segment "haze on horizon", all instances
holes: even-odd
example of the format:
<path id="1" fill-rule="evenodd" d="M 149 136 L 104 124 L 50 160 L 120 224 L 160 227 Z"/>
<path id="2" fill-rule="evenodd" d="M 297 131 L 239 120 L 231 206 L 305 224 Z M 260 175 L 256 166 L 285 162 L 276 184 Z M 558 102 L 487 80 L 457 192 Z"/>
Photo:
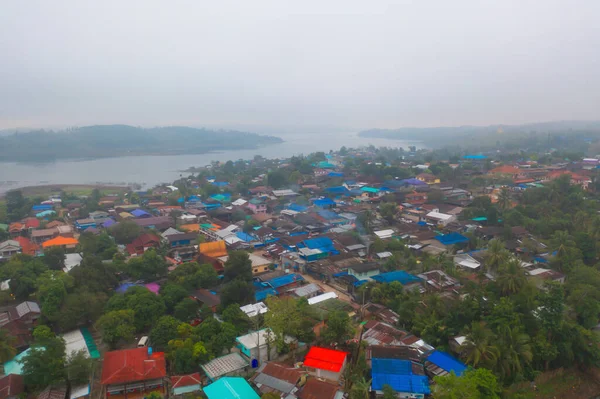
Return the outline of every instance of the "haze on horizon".
<path id="1" fill-rule="evenodd" d="M 116 1 L 3 1 L 0 17 L 0 128 L 25 127 L 52 127 L 118 123 L 147 126 L 174 124 L 196 126 L 234 125 L 279 126 L 327 125 L 354 128 L 511 124 L 555 120 L 600 119 L 600 29 L 600 1 L 567 0 L 481 2 L 476 0 L 388 1 L 337 0 L 288 2 L 279 0 L 233 1 Z"/>

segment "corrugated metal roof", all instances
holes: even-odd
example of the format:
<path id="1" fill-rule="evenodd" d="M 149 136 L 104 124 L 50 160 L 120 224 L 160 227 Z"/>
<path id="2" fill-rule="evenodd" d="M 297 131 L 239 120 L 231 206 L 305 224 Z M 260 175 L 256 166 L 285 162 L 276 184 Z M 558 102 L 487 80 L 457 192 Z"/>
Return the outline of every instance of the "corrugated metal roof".
<path id="1" fill-rule="evenodd" d="M 259 373 L 254 377 L 253 381 L 260 389 L 260 385 L 265 385 L 275 390 L 285 393 L 290 393 L 295 387 L 295 385 L 263 373 Z"/>
<path id="2" fill-rule="evenodd" d="M 233 353 L 220 357 L 214 359 L 202 366 L 201 367 L 208 377 L 212 380 L 214 380 L 222 376 L 227 374 L 244 368 L 249 366 L 249 363 L 238 353 Z"/>

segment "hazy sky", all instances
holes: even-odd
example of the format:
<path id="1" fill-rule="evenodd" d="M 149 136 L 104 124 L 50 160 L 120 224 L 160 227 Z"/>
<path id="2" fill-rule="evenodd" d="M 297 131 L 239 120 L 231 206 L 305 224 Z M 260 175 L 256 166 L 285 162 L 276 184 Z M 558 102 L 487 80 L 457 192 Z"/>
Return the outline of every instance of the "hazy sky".
<path id="1" fill-rule="evenodd" d="M 17 1 L 4 0 L 0 8 L 0 128 L 121 123 L 151 126 L 176 124 L 201 125 L 331 125 L 355 128 L 510 123 L 571 119 L 600 119 L 600 0 L 518 0 L 486 1 L 446 0 L 432 1 L 278 0 L 202 1 L 63 0 Z"/>

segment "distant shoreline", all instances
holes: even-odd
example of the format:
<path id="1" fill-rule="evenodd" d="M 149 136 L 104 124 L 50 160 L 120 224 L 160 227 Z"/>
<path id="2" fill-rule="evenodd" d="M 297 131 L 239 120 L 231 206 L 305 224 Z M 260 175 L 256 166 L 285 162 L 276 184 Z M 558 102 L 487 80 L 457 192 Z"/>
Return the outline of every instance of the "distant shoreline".
<path id="1" fill-rule="evenodd" d="M 94 184 L 48 184 L 46 185 L 37 185 L 21 187 L 17 187 L 0 192 L 0 198 L 4 198 L 9 191 L 20 190 L 24 197 L 51 196 L 54 193 L 59 193 L 60 191 L 67 192 L 72 192 L 83 193 L 90 192 L 95 189 L 110 191 L 104 194 L 111 194 L 130 190 L 130 186 L 103 184 L 96 185 Z"/>

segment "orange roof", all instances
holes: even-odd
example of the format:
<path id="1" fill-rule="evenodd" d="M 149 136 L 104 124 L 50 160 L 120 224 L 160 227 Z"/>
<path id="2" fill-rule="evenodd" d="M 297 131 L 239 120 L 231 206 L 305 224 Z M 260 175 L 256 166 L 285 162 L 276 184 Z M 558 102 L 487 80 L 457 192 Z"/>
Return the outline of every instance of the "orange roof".
<path id="1" fill-rule="evenodd" d="M 204 255 L 210 257 L 215 258 L 224 256 L 228 255 L 225 243 L 226 242 L 221 240 L 219 241 L 201 243 L 199 246 L 199 252 Z"/>
<path id="2" fill-rule="evenodd" d="M 10 232 L 23 230 L 24 226 L 22 223 L 18 222 L 15 222 L 10 224 L 9 229 Z"/>
<path id="3" fill-rule="evenodd" d="M 29 255 L 35 255 L 35 254 L 39 247 L 35 244 L 31 242 L 28 238 L 20 236 L 16 237 L 12 239 L 16 241 L 21 245 L 21 249 L 22 253 Z"/>
<path id="4" fill-rule="evenodd" d="M 504 165 L 493 169 L 489 171 L 489 173 L 496 174 L 518 174 L 521 170 L 513 166 L 508 165 Z"/>
<path id="5" fill-rule="evenodd" d="M 74 238 L 72 238 L 59 236 L 55 238 L 47 241 L 42 244 L 43 248 L 49 248 L 47 247 L 57 246 L 74 245 L 78 244 L 78 240 Z"/>
<path id="6" fill-rule="evenodd" d="M 184 230 L 191 232 L 199 232 L 200 230 L 200 225 L 198 224 L 185 224 L 180 226 L 181 229 Z"/>

